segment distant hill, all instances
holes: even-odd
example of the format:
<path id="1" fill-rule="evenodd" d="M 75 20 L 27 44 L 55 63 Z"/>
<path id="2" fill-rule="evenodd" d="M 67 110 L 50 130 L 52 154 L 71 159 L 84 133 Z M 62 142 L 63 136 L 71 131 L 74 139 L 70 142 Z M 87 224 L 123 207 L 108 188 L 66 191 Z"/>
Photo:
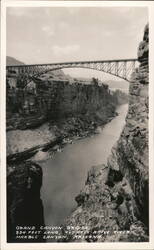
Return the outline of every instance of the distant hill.
<path id="1" fill-rule="evenodd" d="M 18 65 L 22 64 L 23 66 L 24 63 L 12 57 L 8 56 L 6 56 L 6 64 L 7 66 L 14 65 Z"/>
<path id="2" fill-rule="evenodd" d="M 123 80 L 119 81 L 111 80 L 106 80 L 108 81 L 103 82 L 108 85 L 110 89 L 111 88 L 113 90 L 119 89 L 124 92 L 128 92 L 129 87 L 129 83 Z"/>
<path id="3" fill-rule="evenodd" d="M 51 71 L 47 73 L 41 75 L 40 78 L 44 79 L 45 80 L 49 79 L 50 77 L 52 80 L 52 77 L 55 81 L 55 79 L 59 80 L 57 79 L 61 80 L 60 79 L 64 80 L 68 80 L 68 76 L 66 76 L 62 70 L 54 70 L 56 71 Z M 23 65 L 26 64 L 12 57 L 8 56 L 6 58 L 6 64 L 7 66 L 16 65 Z"/>

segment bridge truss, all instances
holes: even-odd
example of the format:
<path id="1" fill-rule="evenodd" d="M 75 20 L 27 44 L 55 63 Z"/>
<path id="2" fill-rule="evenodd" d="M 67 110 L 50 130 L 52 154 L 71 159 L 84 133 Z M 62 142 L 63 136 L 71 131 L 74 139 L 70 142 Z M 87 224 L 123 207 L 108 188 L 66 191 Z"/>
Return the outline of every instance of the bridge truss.
<path id="1" fill-rule="evenodd" d="M 26 64 L 20 65 L 16 65 L 6 66 L 7 73 L 15 72 L 19 75 L 25 76 L 26 81 L 26 85 L 31 81 L 33 77 L 38 77 L 42 75 L 51 71 L 53 71 L 65 68 L 82 68 L 91 69 L 104 72 L 113 75 L 130 82 L 132 73 L 134 72 L 137 61 L 137 59 L 122 59 L 120 60 L 116 60 L 96 61 L 90 61 L 70 62 L 57 63 L 45 64 L 38 64 L 24 65 Z"/>

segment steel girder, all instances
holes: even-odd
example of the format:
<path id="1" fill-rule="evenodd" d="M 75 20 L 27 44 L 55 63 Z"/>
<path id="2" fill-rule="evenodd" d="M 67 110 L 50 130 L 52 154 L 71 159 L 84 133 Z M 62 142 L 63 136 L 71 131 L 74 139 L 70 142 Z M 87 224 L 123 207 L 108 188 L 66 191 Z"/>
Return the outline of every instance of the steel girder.
<path id="1" fill-rule="evenodd" d="M 38 77 L 50 71 L 52 71 L 65 68 L 84 68 L 91 69 L 104 72 L 121 78 L 127 81 L 131 81 L 131 75 L 134 71 L 135 69 L 135 65 L 137 61 L 137 59 L 119 59 L 121 60 L 116 60 L 96 61 L 91 61 L 71 62 L 61 63 L 43 64 L 23 65 L 18 65 L 6 66 L 7 72 L 15 72 L 20 75 L 20 74 L 24 75 L 25 74 L 30 76 L 29 81 L 27 81 L 26 85 L 30 82 L 32 77 Z"/>

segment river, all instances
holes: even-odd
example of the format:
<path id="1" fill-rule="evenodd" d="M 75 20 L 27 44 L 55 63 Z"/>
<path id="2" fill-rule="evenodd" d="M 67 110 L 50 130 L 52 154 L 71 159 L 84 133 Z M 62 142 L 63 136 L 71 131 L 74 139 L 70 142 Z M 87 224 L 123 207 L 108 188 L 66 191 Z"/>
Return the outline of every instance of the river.
<path id="1" fill-rule="evenodd" d="M 109 155 L 113 146 L 118 139 L 125 123 L 125 117 L 128 109 L 128 105 L 126 104 L 117 108 L 118 115 L 102 129 L 101 133 L 79 140 L 75 141 L 74 144 L 69 144 L 64 147 L 62 152 L 57 152 L 53 159 L 48 159 L 42 163 L 43 173 L 43 184 L 41 194 L 44 206 L 45 225 L 49 226 L 56 226 L 60 225 L 63 221 L 71 212 L 76 206 L 76 203 L 74 199 L 76 195 L 77 196 L 84 185 L 87 177 L 87 172 L 93 165 L 106 164 Z"/>

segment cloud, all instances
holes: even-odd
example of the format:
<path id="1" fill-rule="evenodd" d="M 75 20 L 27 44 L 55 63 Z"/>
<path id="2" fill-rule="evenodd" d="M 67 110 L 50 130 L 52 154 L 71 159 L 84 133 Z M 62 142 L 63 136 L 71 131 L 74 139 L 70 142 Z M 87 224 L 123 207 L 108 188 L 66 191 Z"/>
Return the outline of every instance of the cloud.
<path id="1" fill-rule="evenodd" d="M 69 24 L 67 23 L 68 22 L 62 21 L 59 23 L 59 27 L 63 29 L 68 29 L 69 28 Z"/>
<path id="2" fill-rule="evenodd" d="M 45 15 L 49 17 L 51 15 L 50 10 L 50 8 L 46 8 L 44 9 Z"/>
<path id="3" fill-rule="evenodd" d="M 74 45 L 60 46 L 56 46 L 58 45 L 53 46 L 52 49 L 53 52 L 56 56 L 59 55 L 57 56 L 62 55 L 69 55 L 78 51 L 79 51 L 80 47 L 79 45 L 75 44 Z"/>
<path id="4" fill-rule="evenodd" d="M 33 22 L 35 18 L 41 14 L 39 10 L 38 12 L 37 9 L 33 7 L 8 7 L 6 8 L 7 14 L 7 15 L 12 17 L 12 18 L 16 17 L 17 18 L 26 18 L 30 19 L 29 18 L 33 20 Z"/>
<path id="5" fill-rule="evenodd" d="M 27 12 L 27 8 L 19 7 L 7 7 L 7 14 L 13 16 L 20 17 L 24 16 L 28 16 L 30 14 Z"/>
<path id="6" fill-rule="evenodd" d="M 68 10 L 69 14 L 74 16 L 74 15 L 78 13 L 80 9 L 79 7 L 69 7 Z"/>
<path id="7" fill-rule="evenodd" d="M 42 27 L 42 31 L 49 35 L 49 36 L 53 36 L 55 33 L 53 27 L 47 25 Z"/>
<path id="8" fill-rule="evenodd" d="M 103 31 L 103 35 L 106 37 L 112 37 L 113 35 L 113 31 L 107 30 L 104 29 Z"/>

